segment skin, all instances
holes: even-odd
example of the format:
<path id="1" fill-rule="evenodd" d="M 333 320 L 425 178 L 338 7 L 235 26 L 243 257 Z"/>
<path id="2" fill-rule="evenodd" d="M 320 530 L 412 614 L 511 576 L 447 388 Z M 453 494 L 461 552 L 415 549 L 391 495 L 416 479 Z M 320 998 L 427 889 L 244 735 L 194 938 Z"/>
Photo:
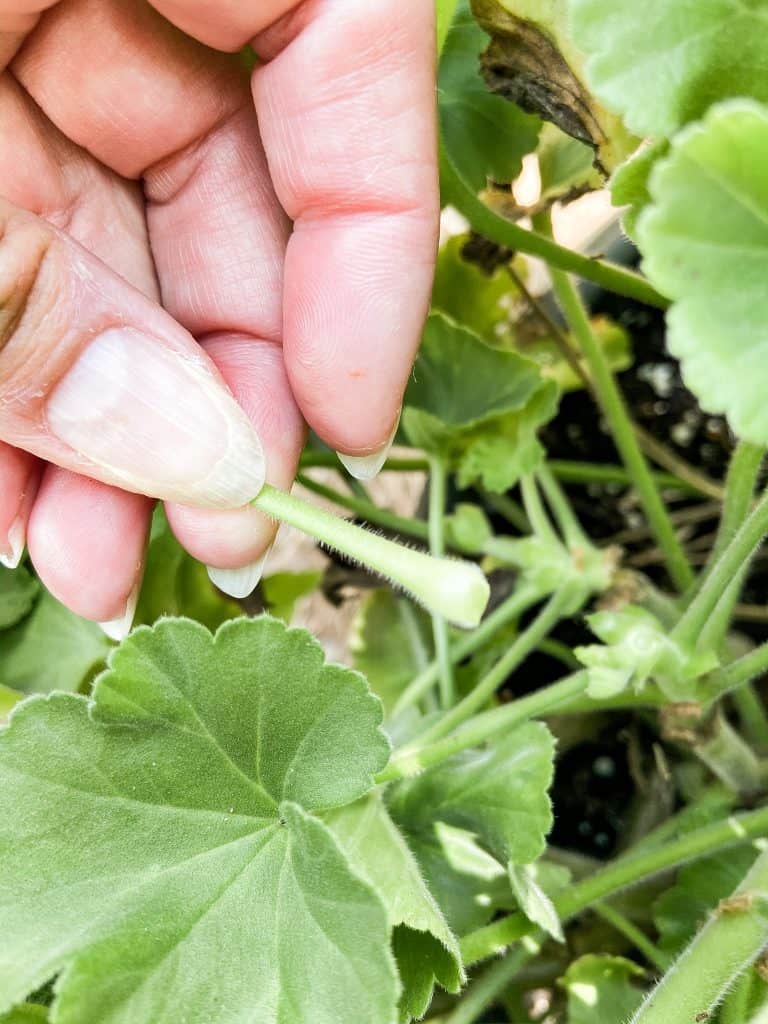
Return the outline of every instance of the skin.
<path id="1" fill-rule="evenodd" d="M 151 5 L 140 0 L 0 0 L 0 196 L 58 230 L 45 284 L 27 295 L 26 317 L 46 328 L 18 333 L 14 349 L 30 393 L 55 386 L 77 357 L 79 324 L 94 314 L 69 272 L 81 246 L 96 258 L 91 271 L 127 323 L 143 329 L 160 317 L 159 304 L 201 345 L 255 426 L 266 450 L 268 482 L 287 489 L 292 480 L 307 424 L 332 448 L 354 455 L 375 453 L 386 443 L 395 424 L 429 300 L 438 222 L 434 97 L 433 0 L 157 0 Z M 47 435 L 44 416 L 32 423 L 0 431 L 0 546 L 13 522 L 24 526 L 30 555 L 44 584 L 75 612 L 98 622 L 120 617 L 140 578 L 152 500 L 72 472 L 73 460 Z M 272 541 L 275 527 L 252 509 L 214 510 L 171 504 L 167 515 L 180 542 L 197 558 L 219 568 L 236 568 L 256 561 Z M 46 300 L 70 334 L 50 329 L 51 319 L 28 304 Z M 251 76 L 236 52 L 250 42 L 261 60 Z M 0 361 L 0 387 L 18 371 Z"/>

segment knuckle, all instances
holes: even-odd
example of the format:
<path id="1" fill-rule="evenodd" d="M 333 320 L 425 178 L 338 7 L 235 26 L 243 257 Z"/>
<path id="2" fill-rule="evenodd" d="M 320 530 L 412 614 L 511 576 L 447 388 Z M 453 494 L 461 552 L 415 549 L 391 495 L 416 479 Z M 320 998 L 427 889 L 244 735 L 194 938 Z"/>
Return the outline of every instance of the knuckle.
<path id="1" fill-rule="evenodd" d="M 4 202 L 0 206 L 0 353 L 7 362 L 7 355 L 11 355 L 15 340 L 20 336 L 34 336 L 36 327 L 45 316 L 55 298 L 55 280 L 48 272 L 48 258 L 54 236 L 51 230 L 36 218 Z"/>

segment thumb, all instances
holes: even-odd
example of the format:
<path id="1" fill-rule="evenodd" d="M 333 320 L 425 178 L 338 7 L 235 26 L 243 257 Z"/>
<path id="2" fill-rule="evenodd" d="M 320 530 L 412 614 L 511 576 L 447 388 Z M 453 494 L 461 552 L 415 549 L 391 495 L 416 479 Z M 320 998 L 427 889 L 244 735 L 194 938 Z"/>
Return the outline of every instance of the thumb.
<path id="1" fill-rule="evenodd" d="M 264 481 L 264 456 L 259 439 L 212 363 L 192 337 L 167 314 L 67 236 L 44 221 L 0 198 L 0 439 L 75 472 L 149 496 L 187 504 L 219 508 L 242 506 L 258 493 Z"/>

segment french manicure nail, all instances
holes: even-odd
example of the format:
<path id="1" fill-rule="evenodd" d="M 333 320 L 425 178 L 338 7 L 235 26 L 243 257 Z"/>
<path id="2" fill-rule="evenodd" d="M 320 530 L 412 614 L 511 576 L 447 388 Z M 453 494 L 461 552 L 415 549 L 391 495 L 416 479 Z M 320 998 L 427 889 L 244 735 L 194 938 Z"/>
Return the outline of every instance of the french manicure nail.
<path id="1" fill-rule="evenodd" d="M 115 619 L 99 623 L 100 627 L 109 638 L 119 643 L 127 637 L 132 627 L 140 591 L 140 583 L 136 583 L 128 598 L 123 614 Z"/>
<path id="2" fill-rule="evenodd" d="M 371 454 L 364 456 L 352 456 L 337 451 L 337 455 L 342 464 L 355 479 L 362 481 L 367 481 L 376 477 L 382 468 L 389 454 L 399 426 L 399 415 L 393 430 L 388 440 L 382 448 Z"/>
<path id="3" fill-rule="evenodd" d="M 13 522 L 10 527 L 7 534 L 6 549 L 0 556 L 0 564 L 9 569 L 16 569 L 20 563 L 24 552 L 25 544 L 25 525 L 24 521 L 21 517 L 17 517 Z"/>
<path id="4" fill-rule="evenodd" d="M 207 571 L 210 579 L 217 588 L 230 597 L 237 599 L 242 599 L 249 596 L 254 590 L 262 577 L 265 565 L 269 554 L 269 549 L 263 556 L 251 564 L 238 569 L 220 569 L 208 566 Z"/>
<path id="5" fill-rule="evenodd" d="M 47 407 L 48 426 L 55 436 L 101 469 L 103 478 L 149 496 L 205 507 L 233 508 L 242 506 L 258 494 L 264 482 L 265 462 L 261 444 L 247 417 L 204 360 L 179 351 L 130 327 L 117 327 L 106 330 L 90 342 L 50 396 Z"/>

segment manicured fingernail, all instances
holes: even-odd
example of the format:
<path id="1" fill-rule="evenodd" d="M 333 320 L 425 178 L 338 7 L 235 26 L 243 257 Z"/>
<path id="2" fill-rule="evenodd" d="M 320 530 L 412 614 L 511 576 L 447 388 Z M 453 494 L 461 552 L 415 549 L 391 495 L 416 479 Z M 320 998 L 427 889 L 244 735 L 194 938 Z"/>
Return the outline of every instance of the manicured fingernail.
<path id="1" fill-rule="evenodd" d="M 105 634 L 111 639 L 117 642 L 124 640 L 130 632 L 132 627 L 140 591 L 140 583 L 136 583 L 130 594 L 125 607 L 124 613 L 116 619 L 99 623 Z"/>
<path id="2" fill-rule="evenodd" d="M 382 468 L 388 456 L 398 429 L 399 421 L 399 416 L 388 440 L 382 448 L 372 454 L 364 456 L 352 456 L 337 451 L 337 455 L 342 464 L 355 479 L 362 481 L 367 481 L 376 477 Z"/>
<path id="3" fill-rule="evenodd" d="M 215 586 L 224 593 L 235 599 L 242 599 L 249 596 L 257 586 L 262 576 L 269 553 L 268 550 L 263 556 L 251 564 L 238 569 L 220 569 L 213 567 L 206 567 L 209 577 Z"/>
<path id="4" fill-rule="evenodd" d="M 102 470 L 104 478 L 138 492 L 171 501 L 214 508 L 241 507 L 259 493 L 264 481 L 264 456 L 260 441 L 243 411 L 203 359 L 176 350 L 132 328 L 110 328 L 94 339 L 54 390 L 46 408 L 50 432 Z"/>
<path id="5" fill-rule="evenodd" d="M 25 542 L 25 526 L 24 521 L 20 516 L 13 521 L 8 531 L 6 540 L 5 549 L 0 555 L 0 563 L 9 569 L 16 569 L 19 565 L 24 552 Z"/>

